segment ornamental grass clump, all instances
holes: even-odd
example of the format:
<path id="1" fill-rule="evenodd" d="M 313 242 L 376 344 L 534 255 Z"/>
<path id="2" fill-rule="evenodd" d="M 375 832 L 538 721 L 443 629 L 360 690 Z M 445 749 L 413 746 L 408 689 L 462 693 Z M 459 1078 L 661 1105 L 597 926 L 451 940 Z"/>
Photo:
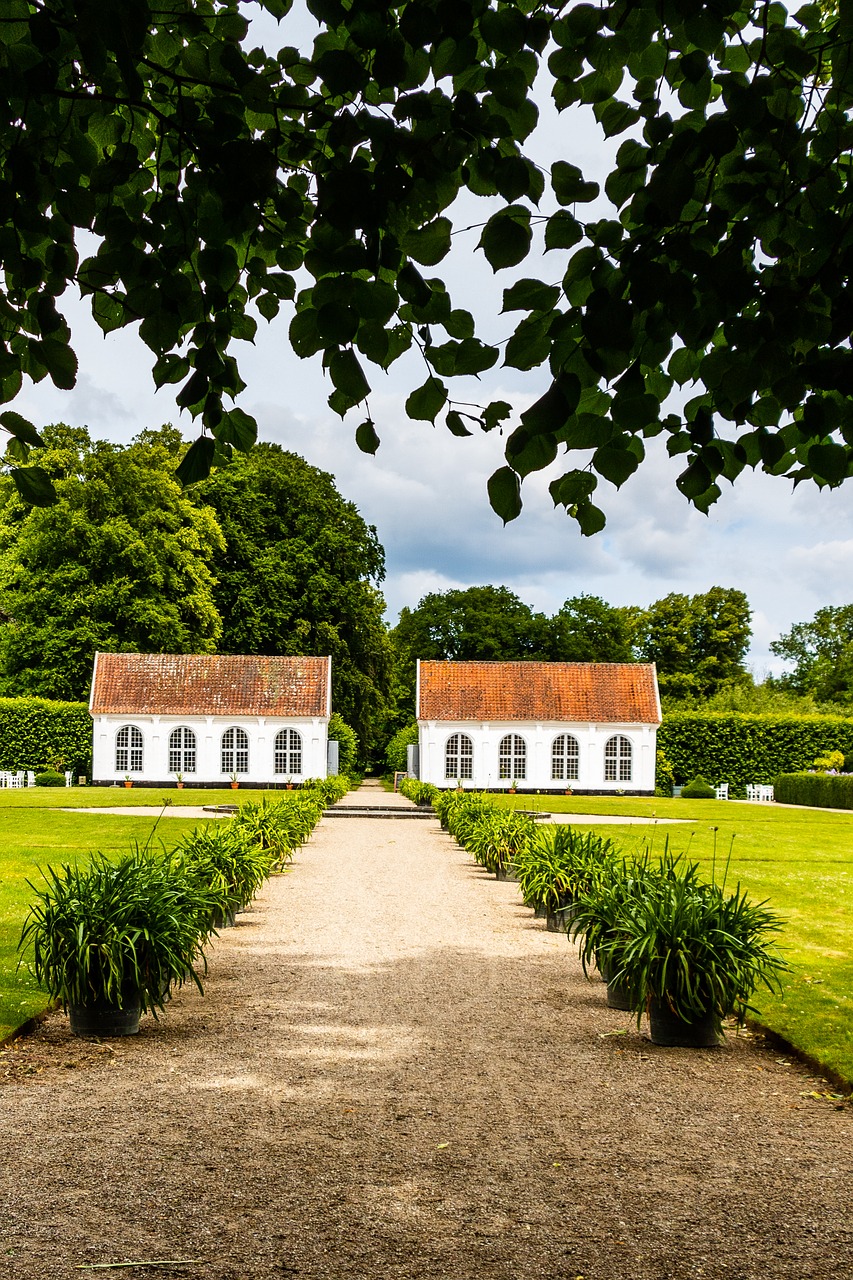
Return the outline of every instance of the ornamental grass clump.
<path id="1" fill-rule="evenodd" d="M 499 877 L 514 873 L 516 859 L 520 858 L 534 836 L 535 824 L 531 816 L 520 812 L 499 807 L 481 814 L 466 833 L 465 846 L 478 864 Z"/>
<path id="2" fill-rule="evenodd" d="M 290 793 L 277 801 L 270 801 L 264 796 L 260 802 L 248 801 L 240 806 L 232 822 L 232 829 L 250 844 L 256 843 L 269 857 L 269 867 L 265 875 L 282 870 L 292 859 L 296 849 L 308 838 L 322 815 L 324 802 L 319 789 Z"/>
<path id="3" fill-rule="evenodd" d="M 174 855 L 190 879 L 205 886 L 214 895 L 217 905 L 213 913 L 213 923 L 219 923 L 249 902 L 273 870 L 274 860 L 270 850 L 251 840 L 235 824 L 217 821 L 197 827 L 177 844 Z"/>
<path id="4" fill-rule="evenodd" d="M 618 851 L 610 839 L 591 832 L 584 834 L 567 825 L 550 825 L 536 828 L 530 842 L 514 861 L 521 894 L 526 905 L 552 915 L 564 910 L 592 885 L 604 866 L 618 857 Z"/>
<path id="5" fill-rule="evenodd" d="M 582 954 L 587 960 L 595 954 L 608 973 L 629 992 L 631 1005 L 638 1018 L 656 1006 L 687 1025 L 710 1017 L 719 1033 L 723 1018 L 734 1016 L 741 1025 L 752 1008 L 750 1001 L 758 986 L 779 991 L 781 975 L 789 966 L 775 949 L 776 937 L 784 923 L 764 902 L 752 903 L 739 885 L 731 893 L 721 884 L 700 881 L 698 864 L 667 855 L 657 865 L 625 863 L 591 887 L 580 903 L 574 931 L 583 935 Z"/>
<path id="6" fill-rule="evenodd" d="M 185 879 L 167 859 L 136 848 L 115 862 L 98 852 L 85 868 L 68 864 L 45 868 L 43 888 L 28 882 L 36 896 L 22 928 L 19 950 L 39 985 L 66 1010 L 106 1003 L 120 1009 L 134 1004 L 156 1016 L 172 987 L 190 979 L 203 991 L 198 968 L 204 964 L 203 950 L 209 934 L 206 924 L 213 902 L 205 886 Z"/>
<path id="7" fill-rule="evenodd" d="M 440 794 L 439 789 L 430 783 L 408 778 L 404 778 L 400 781 L 399 788 L 400 793 L 418 805 L 430 805 L 434 803 Z"/>

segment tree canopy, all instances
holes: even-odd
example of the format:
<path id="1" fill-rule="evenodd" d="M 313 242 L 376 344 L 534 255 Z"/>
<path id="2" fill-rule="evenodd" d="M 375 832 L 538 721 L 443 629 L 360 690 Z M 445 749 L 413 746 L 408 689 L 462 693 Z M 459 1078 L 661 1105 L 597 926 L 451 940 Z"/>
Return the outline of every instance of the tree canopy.
<path id="1" fill-rule="evenodd" d="M 508 424 L 505 459 L 488 484 L 493 507 L 507 521 L 520 513 L 522 479 L 567 452 L 568 467 L 551 482 L 552 497 L 592 535 L 606 520 L 594 498 L 601 477 L 619 487 L 643 463 L 646 439 L 660 435 L 684 464 L 677 487 L 703 511 L 748 467 L 832 487 L 849 478 L 853 456 L 851 145 L 853 92 L 850 17 L 845 7 L 809 2 L 792 13 L 777 0 L 607 0 L 597 5 L 556 0 L 306 0 L 321 29 L 310 50 L 257 48 L 238 0 L 6 0 L 0 26 L 0 404 L 13 402 L 26 378 L 72 388 L 78 366 L 60 299 L 71 284 L 83 291 L 103 332 L 134 324 L 150 351 L 155 384 L 171 385 L 202 431 L 178 468 L 184 482 L 204 477 L 212 464 L 255 441 L 256 423 L 234 400 L 244 388 L 233 347 L 285 308 L 292 348 L 301 357 L 320 356 L 332 382 L 331 408 L 360 411 L 356 439 L 370 453 L 379 442 L 369 403 L 371 379 L 409 350 L 422 352 L 428 376 L 407 398 L 410 417 L 444 423 L 455 436 Z M 514 272 L 504 293 L 505 343 L 483 342 L 474 315 L 456 306 L 437 268 L 449 254 L 463 192 L 487 200 L 477 246 L 495 272 Z M 602 192 L 576 162 L 567 126 L 565 150 L 544 173 L 525 150 L 538 116 L 533 84 L 573 120 L 586 109 L 616 151 Z M 540 396 L 515 422 L 507 402 L 472 405 L 465 380 L 501 360 L 512 369 L 537 372 Z M 9 408 L 0 414 L 19 491 L 30 501 L 51 502 L 49 477 L 26 457 L 39 438 L 35 426 Z M 258 0 L 288 38 L 290 0 Z"/>
<path id="2" fill-rule="evenodd" d="M 729 686 L 749 681 L 745 661 L 751 637 L 751 612 L 744 592 L 732 588 L 712 587 L 709 591 L 691 596 L 673 592 L 651 605 L 648 610 L 638 611 L 635 651 L 639 658 L 657 663 L 661 695 L 673 700 L 704 699 Z"/>
<path id="3" fill-rule="evenodd" d="M 88 700 L 94 651 L 215 652 L 222 625 L 214 600 L 211 561 L 225 546 L 214 512 L 185 495 L 172 474 L 182 439 L 177 431 L 144 432 L 126 448 L 90 439 L 85 429 L 57 426 L 44 429 L 45 447 L 38 452 L 39 463 L 54 480 L 58 501 L 47 509 L 29 509 L 5 481 L 0 519 L 0 684 L 3 694 L 30 694 L 65 700 Z"/>
<path id="4" fill-rule="evenodd" d="M 849 702 L 853 696 L 853 605 L 823 607 L 818 610 L 810 622 L 796 624 L 789 632 L 770 644 L 771 652 L 793 664 L 793 670 L 780 678 L 778 682 L 782 688 L 813 695 L 818 701 L 835 702 Z"/>
<path id="5" fill-rule="evenodd" d="M 374 527 L 366 525 L 354 504 L 343 499 L 330 476 L 276 445 L 260 444 L 193 490 L 193 497 L 214 509 L 224 535 L 224 545 L 211 556 L 210 566 L 216 581 L 212 595 L 223 621 L 219 649 L 227 653 L 332 655 L 333 706 L 355 730 L 368 751 L 375 745 L 377 723 L 389 693 L 391 656 L 388 635 L 383 621 L 384 601 L 377 586 L 384 576 L 384 553 Z"/>

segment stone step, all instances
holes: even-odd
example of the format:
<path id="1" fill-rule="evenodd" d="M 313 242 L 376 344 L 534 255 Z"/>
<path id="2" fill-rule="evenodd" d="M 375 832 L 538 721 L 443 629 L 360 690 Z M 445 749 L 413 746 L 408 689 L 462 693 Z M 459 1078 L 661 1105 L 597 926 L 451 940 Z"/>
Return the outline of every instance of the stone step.
<path id="1" fill-rule="evenodd" d="M 422 820 L 435 819 L 435 815 L 431 808 L 416 808 L 412 809 L 388 806 L 350 806 L 332 807 L 323 811 L 323 816 L 331 818 L 360 818 Z"/>

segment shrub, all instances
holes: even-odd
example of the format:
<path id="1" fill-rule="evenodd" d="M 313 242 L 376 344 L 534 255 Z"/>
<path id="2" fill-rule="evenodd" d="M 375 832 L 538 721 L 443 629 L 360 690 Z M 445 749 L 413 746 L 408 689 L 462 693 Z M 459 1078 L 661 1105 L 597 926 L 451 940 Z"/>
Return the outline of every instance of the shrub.
<path id="1" fill-rule="evenodd" d="M 391 739 L 386 749 L 385 760 L 388 771 L 393 773 L 407 770 L 407 747 L 418 743 L 418 725 L 414 723 L 397 731 Z"/>
<path id="2" fill-rule="evenodd" d="M 339 758 L 338 767 L 340 773 L 352 778 L 358 774 L 358 754 L 359 742 L 357 734 L 343 719 L 337 711 L 330 716 L 328 728 L 328 736 L 330 740 L 338 741 L 339 747 Z"/>
<path id="3" fill-rule="evenodd" d="M 65 779 L 63 774 L 49 770 L 35 775 L 35 785 L 43 787 L 65 787 Z"/>
<path id="4" fill-rule="evenodd" d="M 778 803 L 842 809 L 853 809 L 853 775 L 832 775 L 824 773 L 791 773 L 778 775 L 774 782 L 774 798 Z"/>
<path id="5" fill-rule="evenodd" d="M 70 768 L 75 776 L 90 773 L 92 745 L 92 721 L 85 703 L 63 702 L 33 697 L 0 698 L 0 769 L 16 771 L 22 768 L 34 768 L 40 762 L 55 767 Z"/>
<path id="6" fill-rule="evenodd" d="M 695 799 L 714 799 L 716 796 L 716 790 L 702 775 L 697 775 L 693 780 L 683 787 L 681 794 L 682 798 Z"/>
<path id="7" fill-rule="evenodd" d="M 666 712 L 657 737 L 658 748 L 664 752 L 672 767 L 676 781 L 685 781 L 698 773 L 711 778 L 725 778 L 736 793 L 743 795 L 748 783 L 771 783 L 778 774 L 808 770 L 818 755 L 835 749 L 853 757 L 853 719 L 837 716 L 750 715 L 739 713 L 685 712 Z"/>
<path id="8" fill-rule="evenodd" d="M 840 751 L 835 750 L 828 752 L 824 755 L 817 757 L 814 761 L 814 767 L 819 770 L 840 772 L 844 768 L 845 760 L 844 754 Z"/>
<path id="9" fill-rule="evenodd" d="M 400 783 L 399 788 L 400 793 L 419 805 L 432 805 L 441 792 L 433 784 L 408 778 L 403 778 Z"/>
<path id="10" fill-rule="evenodd" d="M 588 889 L 619 854 L 610 839 L 591 832 L 583 834 L 568 825 L 550 825 L 536 828 L 532 839 L 515 861 L 520 890 L 526 905 L 547 910 L 552 913 L 562 910 Z"/>

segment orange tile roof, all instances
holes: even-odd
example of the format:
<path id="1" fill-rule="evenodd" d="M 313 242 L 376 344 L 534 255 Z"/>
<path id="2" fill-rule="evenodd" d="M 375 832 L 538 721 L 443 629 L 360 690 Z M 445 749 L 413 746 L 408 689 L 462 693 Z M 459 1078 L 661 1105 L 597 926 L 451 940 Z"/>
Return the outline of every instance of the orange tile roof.
<path id="1" fill-rule="evenodd" d="M 325 657 L 262 656 L 121 653 L 96 653 L 90 704 L 91 714 L 150 715 L 200 715 L 301 717 L 330 715 L 329 677 L 331 658 Z"/>
<path id="2" fill-rule="evenodd" d="M 628 663 L 510 662 L 421 660 L 417 719 L 437 721 L 544 721 L 566 723 L 661 723 L 655 664 Z"/>

